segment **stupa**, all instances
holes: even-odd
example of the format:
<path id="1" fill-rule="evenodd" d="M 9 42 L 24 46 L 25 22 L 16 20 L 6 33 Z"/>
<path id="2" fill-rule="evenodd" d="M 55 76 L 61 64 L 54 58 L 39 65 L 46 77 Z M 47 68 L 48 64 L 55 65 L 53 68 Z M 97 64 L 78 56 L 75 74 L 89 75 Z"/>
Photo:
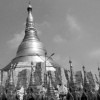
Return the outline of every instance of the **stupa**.
<path id="1" fill-rule="evenodd" d="M 18 74 L 19 71 L 27 69 L 31 70 L 31 66 L 32 66 L 36 67 L 37 63 L 43 63 L 43 64 L 45 68 L 46 66 L 45 71 L 47 67 L 48 71 L 49 69 L 55 71 L 56 66 L 57 67 L 60 67 L 59 64 L 56 63 L 51 57 L 53 54 L 52 55 L 48 57 L 47 52 L 44 46 L 40 40 L 37 34 L 37 31 L 34 24 L 34 19 L 32 15 L 32 7 L 30 3 L 29 4 L 27 9 L 28 15 L 26 20 L 25 35 L 21 43 L 18 48 L 15 58 L 11 60 L 11 62 L 1 70 L 4 72 L 8 72 L 10 69 L 12 64 L 13 66 L 14 72 L 16 72 Z M 30 64 L 32 63 L 33 65 Z M 42 65 L 41 67 L 43 67 Z M 49 67 L 48 69 L 47 66 L 48 67 Z"/>

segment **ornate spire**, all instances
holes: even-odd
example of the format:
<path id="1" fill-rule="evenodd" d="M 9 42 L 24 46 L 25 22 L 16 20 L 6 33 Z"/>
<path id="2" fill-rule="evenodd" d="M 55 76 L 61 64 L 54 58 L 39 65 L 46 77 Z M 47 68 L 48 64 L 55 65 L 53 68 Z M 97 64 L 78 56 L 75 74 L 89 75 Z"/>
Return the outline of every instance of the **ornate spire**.
<path id="1" fill-rule="evenodd" d="M 84 76 L 84 83 L 87 82 L 86 75 L 85 66 L 83 66 L 83 70 Z"/>
<path id="2" fill-rule="evenodd" d="M 70 69 L 70 77 L 69 88 L 73 91 L 71 92 L 75 92 L 75 86 L 74 82 L 73 73 L 72 61 L 70 60 L 69 59 Z"/>
<path id="3" fill-rule="evenodd" d="M 35 81 L 34 78 L 35 67 L 33 66 L 33 62 L 31 62 L 31 70 L 30 81 L 29 86 L 30 86 L 34 85 Z"/>
<path id="4" fill-rule="evenodd" d="M 35 30 L 33 22 L 32 9 L 32 5 L 31 7 L 30 1 L 27 9 L 28 15 L 26 21 L 26 27 L 25 32 L 26 34 L 29 30 L 30 33 L 30 30 L 36 31 Z"/>
<path id="5" fill-rule="evenodd" d="M 73 61 L 69 60 L 70 67 L 72 67 L 72 62 Z"/>
<path id="6" fill-rule="evenodd" d="M 46 50 L 44 49 L 43 45 L 40 41 L 37 35 L 37 31 L 34 26 L 34 22 L 33 24 L 34 19 L 32 15 L 32 7 L 30 3 L 30 1 L 27 9 L 28 15 L 26 21 L 25 35 L 23 40 L 21 44 L 20 44 L 16 55 L 17 57 L 24 56 L 34 56 L 35 55 L 36 57 L 36 54 L 41 55 L 41 56 L 44 55 Z"/>
<path id="7" fill-rule="evenodd" d="M 11 63 L 10 75 L 9 83 L 10 85 L 14 85 L 13 74 L 13 65 Z"/>
<path id="8" fill-rule="evenodd" d="M 72 84 L 74 82 L 73 77 L 73 73 L 72 62 L 73 61 L 69 60 L 70 68 L 70 75 L 71 73 L 70 78 Z"/>
<path id="9" fill-rule="evenodd" d="M 100 68 L 98 66 L 99 77 L 100 79 Z"/>
<path id="10" fill-rule="evenodd" d="M 48 71 L 48 75 L 49 81 L 47 89 L 47 96 L 50 98 L 53 98 L 51 97 L 55 98 L 56 98 L 55 92 L 52 84 L 52 80 L 51 71 Z M 49 96 L 50 96 L 50 97 L 49 97 Z"/>
<path id="11" fill-rule="evenodd" d="M 84 79 L 83 86 L 83 90 L 85 90 L 86 91 L 89 87 L 87 78 L 87 74 L 85 68 L 85 66 L 83 66 Z"/>
<path id="12" fill-rule="evenodd" d="M 33 22 L 32 9 L 31 3 L 29 1 L 29 5 L 27 9 L 28 13 L 28 16 L 27 21 Z"/>
<path id="13" fill-rule="evenodd" d="M 100 86 L 100 68 L 98 66 L 99 78 L 99 88 Z"/>
<path id="14" fill-rule="evenodd" d="M 2 72 L 0 68 L 0 85 L 2 85 Z"/>

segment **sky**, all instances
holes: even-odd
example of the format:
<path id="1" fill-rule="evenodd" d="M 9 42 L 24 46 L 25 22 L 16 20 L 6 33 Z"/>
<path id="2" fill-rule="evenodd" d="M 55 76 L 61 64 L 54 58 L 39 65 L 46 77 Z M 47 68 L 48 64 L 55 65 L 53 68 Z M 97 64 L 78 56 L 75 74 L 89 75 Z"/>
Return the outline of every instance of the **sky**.
<path id="1" fill-rule="evenodd" d="M 63 67 L 69 69 L 69 59 L 73 60 L 72 61 L 73 69 L 74 71 L 78 70 L 82 70 L 82 66 L 84 65 L 87 71 L 92 71 L 92 72 L 97 74 L 98 76 L 98 66 L 100 66 L 100 0 L 31 0 L 31 4 L 33 8 L 33 12 L 32 13 L 34 17 L 34 22 L 38 32 L 38 35 L 41 41 L 44 45 L 48 52 L 48 55 L 55 53 L 55 54 L 52 58 L 59 64 Z M 16 53 L 18 46 L 21 42 L 24 36 L 25 24 L 27 16 L 27 12 L 28 0 L 0 0 L 0 66 L 1 68 L 6 66 L 16 55 Z"/>

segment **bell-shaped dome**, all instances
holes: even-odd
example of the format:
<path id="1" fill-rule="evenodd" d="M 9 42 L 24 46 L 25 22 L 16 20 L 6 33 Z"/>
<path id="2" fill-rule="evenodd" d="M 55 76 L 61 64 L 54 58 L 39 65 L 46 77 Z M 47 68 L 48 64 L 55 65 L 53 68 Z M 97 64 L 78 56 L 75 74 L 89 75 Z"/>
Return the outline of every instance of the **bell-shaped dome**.
<path id="1" fill-rule="evenodd" d="M 28 18 L 27 16 L 26 22 L 25 35 L 23 40 L 19 46 L 18 49 L 16 56 L 16 57 L 27 56 L 33 56 L 37 54 L 43 56 L 44 55 L 46 51 L 43 45 L 40 41 L 37 35 L 37 31 L 34 27 L 33 19 L 32 12 L 32 7 L 29 3 L 29 5 L 27 9 L 28 13 Z"/>
<path id="2" fill-rule="evenodd" d="M 32 15 L 32 7 L 29 2 L 29 5 L 27 9 L 28 13 L 28 18 L 27 16 L 26 22 L 25 35 L 21 43 L 18 48 L 16 55 L 17 56 L 13 59 L 11 61 L 8 65 L 3 68 L 2 67 L 2 71 L 8 71 L 10 68 L 12 63 L 13 65 L 14 63 L 14 68 L 17 66 L 23 66 L 23 63 L 25 66 L 25 62 L 28 63 L 33 62 L 37 63 L 38 62 L 45 62 L 45 58 L 49 60 L 46 61 L 46 66 L 51 66 L 58 67 L 59 65 L 55 62 L 54 61 L 52 58 L 47 56 L 46 54 L 47 52 L 42 43 L 38 37 L 37 35 L 37 31 L 34 26 L 34 19 Z"/>

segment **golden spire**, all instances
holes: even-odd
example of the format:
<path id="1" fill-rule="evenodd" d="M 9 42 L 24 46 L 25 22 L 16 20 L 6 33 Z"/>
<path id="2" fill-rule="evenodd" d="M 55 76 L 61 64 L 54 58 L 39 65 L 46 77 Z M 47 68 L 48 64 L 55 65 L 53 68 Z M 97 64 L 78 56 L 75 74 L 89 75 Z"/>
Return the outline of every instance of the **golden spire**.
<path id="1" fill-rule="evenodd" d="M 34 19 L 32 15 L 32 7 L 30 3 L 30 1 L 27 9 L 28 15 L 26 21 L 25 35 L 23 40 L 21 44 L 20 43 L 16 56 L 18 57 L 25 56 L 29 56 L 38 55 L 36 54 L 43 56 L 44 55 L 46 50 L 44 49 L 43 45 L 40 41 L 37 35 L 37 30 L 35 29 L 33 21 L 35 21 L 32 19 Z"/>
<path id="2" fill-rule="evenodd" d="M 30 3 L 30 1 L 27 9 L 28 15 L 28 16 L 26 20 L 26 30 L 24 31 L 28 32 L 29 29 L 29 32 L 31 28 L 32 29 L 34 30 L 33 18 L 32 13 L 32 7 Z"/>
<path id="3" fill-rule="evenodd" d="M 27 21 L 33 22 L 32 9 L 32 7 L 30 2 L 29 0 L 29 5 L 27 9 L 28 13 L 29 20 L 28 18 Z"/>

